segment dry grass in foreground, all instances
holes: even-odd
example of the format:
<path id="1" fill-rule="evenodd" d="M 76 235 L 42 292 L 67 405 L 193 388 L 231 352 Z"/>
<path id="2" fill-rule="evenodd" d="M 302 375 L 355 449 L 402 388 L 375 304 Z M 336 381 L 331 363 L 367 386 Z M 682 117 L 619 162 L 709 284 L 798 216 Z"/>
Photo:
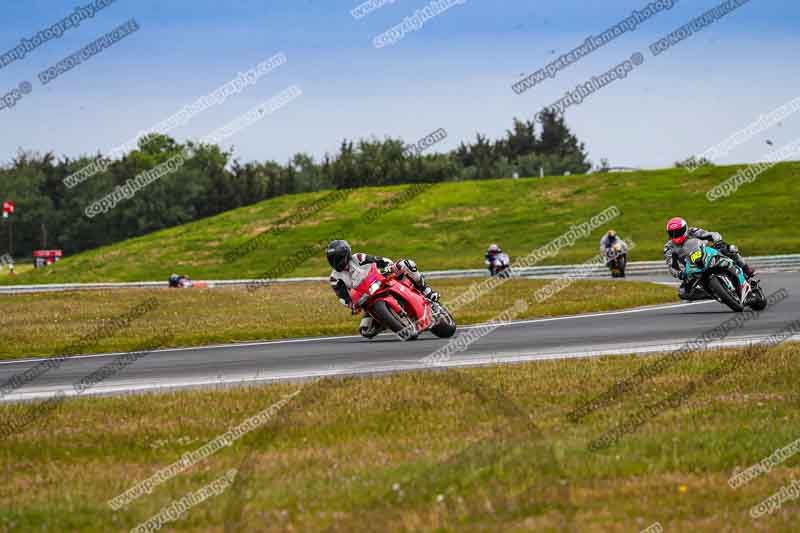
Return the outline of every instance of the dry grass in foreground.
<path id="1" fill-rule="evenodd" d="M 568 423 L 565 414 L 649 362 L 653 358 L 613 357 L 542 362 L 454 371 L 408 373 L 377 378 L 331 380 L 219 391 L 188 391 L 170 394 L 69 400 L 22 432 L 6 438 L 0 448 L 0 528 L 9 531 L 127 531 L 190 491 L 196 491 L 232 468 L 239 470 L 235 484 L 223 493 L 193 508 L 167 528 L 182 531 L 546 531 L 631 532 L 660 521 L 665 531 L 795 531 L 800 515 L 800 501 L 788 502 L 777 513 L 753 521 L 748 510 L 800 475 L 800 453 L 736 491 L 727 484 L 729 477 L 800 438 L 800 345 L 773 348 L 714 384 L 699 387 L 683 405 L 658 415 L 605 451 L 589 452 L 588 443 L 643 406 L 664 398 L 741 351 L 695 353 L 579 423 Z M 264 426 L 144 495 L 123 511 L 113 512 L 105 502 L 199 447 L 236 424 L 297 391 L 296 395 Z M 0 406 L 3 421 L 32 406 Z"/>

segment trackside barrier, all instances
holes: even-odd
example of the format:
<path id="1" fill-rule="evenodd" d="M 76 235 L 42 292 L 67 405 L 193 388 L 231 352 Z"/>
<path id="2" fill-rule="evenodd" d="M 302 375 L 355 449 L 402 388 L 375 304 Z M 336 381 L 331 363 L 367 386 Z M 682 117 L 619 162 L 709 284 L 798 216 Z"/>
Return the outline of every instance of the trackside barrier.
<path id="1" fill-rule="evenodd" d="M 105 290 L 131 288 L 167 288 L 167 282 L 149 281 L 149 282 L 61 284 L 25 285 L 0 286 L 0 294 L 28 293 L 81 290 Z M 779 272 L 800 271 L 800 254 L 770 256 L 745 257 L 749 264 L 760 272 Z M 551 278 L 581 272 L 583 277 L 587 274 L 584 265 L 552 265 L 517 269 L 512 273 L 515 277 L 538 278 Z M 629 276 L 663 274 L 667 272 L 664 261 L 629 262 L 626 271 Z M 428 271 L 424 274 L 429 278 L 459 278 L 488 277 L 487 269 Z M 208 288 L 243 286 L 263 280 L 206 280 Z M 280 284 L 306 282 L 326 282 L 328 277 L 297 277 L 272 280 L 272 283 Z M 609 277 L 606 267 L 597 267 L 590 274 L 601 277 Z"/>

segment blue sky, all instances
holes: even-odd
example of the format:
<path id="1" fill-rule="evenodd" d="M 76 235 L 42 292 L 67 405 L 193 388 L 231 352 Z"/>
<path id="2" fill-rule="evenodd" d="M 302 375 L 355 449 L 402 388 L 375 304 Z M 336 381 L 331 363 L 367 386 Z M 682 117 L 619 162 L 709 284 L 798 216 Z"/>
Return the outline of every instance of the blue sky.
<path id="1" fill-rule="evenodd" d="M 448 130 L 449 138 L 434 149 L 447 150 L 480 132 L 496 137 L 510 126 L 512 117 L 529 118 L 569 90 L 641 50 L 646 64 L 566 112 L 567 122 L 586 145 L 594 162 L 607 157 L 612 164 L 656 168 L 709 148 L 770 110 L 800 96 L 800 3 L 787 0 L 753 0 L 707 29 L 654 58 L 647 45 L 718 4 L 720 0 L 680 0 L 677 4 L 521 96 L 509 89 L 512 83 L 646 5 L 648 0 L 466 1 L 433 19 L 392 46 L 375 49 L 371 40 L 431 0 L 397 0 L 357 21 L 349 12 L 360 0 L 227 1 L 193 0 L 118 0 L 95 16 L 0 71 L 0 95 L 29 80 L 34 89 L 12 108 L 0 110 L 0 160 L 8 161 L 20 147 L 72 156 L 110 150 L 277 52 L 285 52 L 288 63 L 223 104 L 203 112 L 171 134 L 180 139 L 198 139 L 293 84 L 301 88 L 303 96 L 227 141 L 242 160 L 286 159 L 299 150 L 317 156 L 334 151 L 343 138 L 392 135 L 413 142 L 439 127 Z M 0 54 L 91 1 L 36 0 L 8 3 L 0 26 Z M 142 29 L 43 87 L 36 75 L 130 18 L 135 18 Z M 800 137 L 800 112 L 731 152 L 721 163 L 754 161 L 768 153 L 767 138 L 777 146 Z"/>

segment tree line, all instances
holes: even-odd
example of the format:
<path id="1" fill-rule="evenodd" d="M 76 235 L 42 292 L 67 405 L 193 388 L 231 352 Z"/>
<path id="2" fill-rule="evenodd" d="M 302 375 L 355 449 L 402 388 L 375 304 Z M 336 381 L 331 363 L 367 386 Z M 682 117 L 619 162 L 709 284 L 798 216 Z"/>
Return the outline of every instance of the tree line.
<path id="1" fill-rule="evenodd" d="M 408 144 L 397 138 L 344 140 L 335 154 L 326 154 L 318 160 L 306 153 L 297 153 L 284 164 L 272 160 L 244 163 L 219 146 L 187 142 L 183 145 L 166 135 L 151 136 L 140 141 L 138 148 L 113 161 L 107 168 L 73 188 L 67 188 L 63 181 L 102 156 L 63 157 L 22 150 L 8 163 L 0 166 L 0 200 L 13 200 L 17 205 L 13 220 L 13 252 L 16 257 L 29 257 L 33 249 L 60 248 L 68 255 L 182 224 L 282 195 L 355 187 L 499 178 L 518 176 L 556 175 L 587 172 L 591 167 L 584 145 L 571 132 L 560 115 L 545 111 L 541 127 L 536 128 L 534 122 L 515 119 L 503 138 L 492 141 L 479 133 L 473 142 L 463 142 L 454 150 L 444 153 L 422 153 L 408 149 Z M 104 214 L 90 219 L 84 213 L 86 207 L 135 176 L 152 169 L 188 149 L 194 154 L 179 169 L 156 181 Z M 0 230 L 0 250 L 9 247 L 9 223 L 7 219 Z"/>

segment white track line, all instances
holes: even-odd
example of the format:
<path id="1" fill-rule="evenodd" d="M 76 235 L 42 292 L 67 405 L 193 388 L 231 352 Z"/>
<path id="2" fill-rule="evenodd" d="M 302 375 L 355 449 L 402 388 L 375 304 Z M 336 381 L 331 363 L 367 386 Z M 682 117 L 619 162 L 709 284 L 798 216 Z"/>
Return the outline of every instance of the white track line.
<path id="1" fill-rule="evenodd" d="M 504 327 L 565 320 L 601 317 L 664 310 L 718 302 L 709 300 L 705 301 L 634 308 L 634 309 L 583 314 L 496 323 L 492 326 Z M 327 341 L 347 339 L 360 339 L 361 335 L 345 335 L 347 336 L 317 337 L 254 342 L 164 349 L 146 351 L 150 354 L 219 349 L 230 349 L 248 347 Z M 106 357 L 110 357 L 132 353 L 143 353 L 139 352 L 121 352 L 68 356 L 67 360 L 73 360 Z M 51 360 L 59 355 L 46 358 L 22 359 L 6 361 L 0 361 L 0 365 L 9 365 L 41 362 Z M 487 326 L 487 323 L 459 327 L 460 331 Z"/>
<path id="2" fill-rule="evenodd" d="M 655 306 L 643 307 L 625 310 L 593 313 L 536 319 L 513 321 L 503 323 L 499 323 L 499 327 L 506 326 L 512 326 L 546 322 L 584 318 L 611 316 L 636 313 L 657 310 L 663 310 L 713 303 L 718 303 L 715 301 L 710 300 L 704 301 L 676 304 L 672 304 L 661 306 Z M 466 326 L 459 329 L 473 329 L 484 326 L 480 324 Z"/>
<path id="3" fill-rule="evenodd" d="M 166 392 L 179 389 L 219 386 L 240 385 L 289 381 L 296 381 L 336 376 L 344 377 L 402 371 L 483 366 L 494 364 L 504 364 L 551 360 L 563 360 L 613 355 L 642 355 L 656 353 L 665 353 L 679 348 L 684 344 L 678 343 L 671 343 L 636 347 L 611 348 L 599 350 L 557 353 L 528 353 L 520 352 L 513 354 L 481 354 L 449 361 L 445 364 L 430 365 L 419 360 L 378 363 L 368 368 L 330 369 L 320 369 L 301 372 L 279 372 L 269 376 L 243 376 L 223 377 L 213 380 L 204 379 L 173 381 L 168 383 L 122 384 L 93 387 L 90 391 L 85 392 L 82 396 L 93 396 L 156 391 Z M 33 400 L 52 397 L 54 393 L 63 392 L 67 397 L 78 396 L 70 385 L 63 388 L 57 387 L 42 390 L 9 394 L 0 403 L 8 403 Z M 770 337 L 766 335 L 743 336 L 709 344 L 708 349 L 744 347 Z M 800 341 L 800 335 L 795 335 L 786 341 Z"/>

